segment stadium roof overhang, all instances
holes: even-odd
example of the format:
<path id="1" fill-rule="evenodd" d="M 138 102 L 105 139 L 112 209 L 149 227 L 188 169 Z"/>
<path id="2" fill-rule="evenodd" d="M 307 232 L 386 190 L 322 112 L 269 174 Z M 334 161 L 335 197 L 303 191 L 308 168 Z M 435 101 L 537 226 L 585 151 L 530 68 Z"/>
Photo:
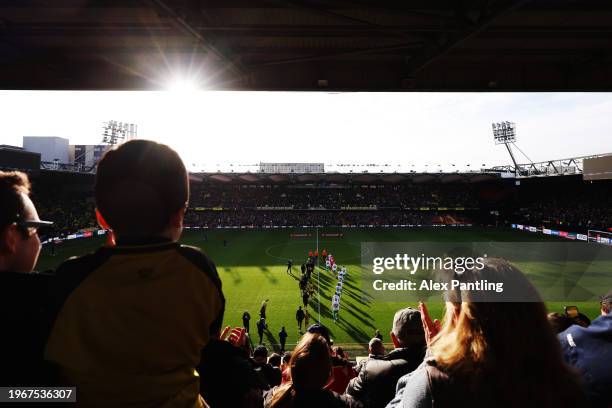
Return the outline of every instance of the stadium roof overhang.
<path id="1" fill-rule="evenodd" d="M 605 0 L 420 0 L 412 1 L 256 0 L 85 0 L 51 1 L 5 0 L 0 3 L 0 89 L 156 90 L 172 75 L 201 69 L 209 87 L 213 89 L 274 90 L 604 90 L 612 90 L 612 2 Z"/>
<path id="2" fill-rule="evenodd" d="M 411 183 L 415 184 L 436 183 L 473 183 L 500 180 L 500 174 L 495 172 L 483 172 L 461 173 L 453 173 L 333 173 L 311 174 L 277 174 L 255 173 L 190 173 L 191 182 L 203 182 L 217 184 L 270 185 L 309 185 L 328 184 L 349 185 L 402 184 Z"/>

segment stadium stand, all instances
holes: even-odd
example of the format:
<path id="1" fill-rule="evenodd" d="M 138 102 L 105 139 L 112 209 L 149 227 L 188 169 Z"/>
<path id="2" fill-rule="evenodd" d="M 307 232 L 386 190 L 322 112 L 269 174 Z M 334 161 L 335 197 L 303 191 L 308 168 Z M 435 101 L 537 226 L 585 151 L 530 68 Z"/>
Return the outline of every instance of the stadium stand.
<path id="1" fill-rule="evenodd" d="M 553 178 L 540 178 L 523 180 L 516 199 L 517 203 L 512 217 L 514 221 L 530 225 L 539 225 L 548 227 L 569 228 L 575 231 L 583 232 L 593 228 L 606 230 L 612 226 L 612 198 L 610 182 L 585 182 L 579 177 L 564 177 L 563 179 Z"/>
<path id="2" fill-rule="evenodd" d="M 583 234 L 589 229 L 607 230 L 612 227 L 611 181 L 583 182 L 580 176 L 547 177 L 521 180 L 521 186 L 515 186 L 511 181 L 499 179 L 478 183 L 466 183 L 462 181 L 447 183 L 438 182 L 419 184 L 412 182 L 401 184 L 378 183 L 369 184 L 345 182 L 333 184 L 324 177 L 319 183 L 294 182 L 290 184 L 273 182 L 262 178 L 250 183 L 199 182 L 191 180 L 190 207 L 185 219 L 186 226 L 212 228 L 229 227 L 314 226 L 371 225 L 375 226 L 396 225 L 509 225 L 514 222 L 548 228 L 553 227 L 569 229 Z M 39 205 L 41 217 L 54 220 L 55 224 L 49 235 L 60 237 L 97 226 L 95 219 L 92 175 L 47 171 L 31 177 L 35 187 L 33 197 Z"/>

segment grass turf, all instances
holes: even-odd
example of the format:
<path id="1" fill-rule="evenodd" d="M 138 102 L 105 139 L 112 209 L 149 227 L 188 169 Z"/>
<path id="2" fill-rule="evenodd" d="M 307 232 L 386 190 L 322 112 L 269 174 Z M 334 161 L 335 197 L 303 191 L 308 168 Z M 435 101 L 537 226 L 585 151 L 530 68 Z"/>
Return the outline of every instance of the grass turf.
<path id="1" fill-rule="evenodd" d="M 316 247 L 317 231 L 312 228 L 305 229 L 243 230 L 190 230 L 185 232 L 180 242 L 202 248 L 216 263 L 227 301 L 224 321 L 224 325 L 241 326 L 242 311 L 248 310 L 252 316 L 251 325 L 252 339 L 255 344 L 258 340 L 254 329 L 261 302 L 265 299 L 270 299 L 267 311 L 268 328 L 263 341 L 268 345 L 276 345 L 281 326 L 285 326 L 289 334 L 287 342 L 290 347 L 300 336 L 295 319 L 295 310 L 302 303 L 297 281 L 286 273 L 288 258 L 294 261 L 293 273 L 299 275 L 300 264 L 305 260 L 308 251 Z M 360 242 L 385 242 L 428 241 L 451 242 L 484 241 L 511 241 L 522 242 L 554 239 L 545 236 L 510 230 L 475 228 L 348 229 L 334 228 L 319 229 L 319 250 L 325 248 L 333 254 L 338 264 L 347 266 L 348 275 L 342 296 L 340 316 L 338 323 L 334 323 L 331 318 L 330 304 L 335 285 L 335 279 L 329 272 L 321 271 L 321 322 L 331 329 L 334 341 L 357 354 L 361 353 L 377 328 L 383 333 L 385 343 L 390 343 L 389 332 L 395 311 L 406 306 L 416 307 L 416 303 L 380 302 L 363 302 L 361 294 L 359 277 L 360 265 Z M 104 243 L 104 238 L 88 238 L 64 242 L 57 246 L 57 254 L 51 257 L 45 247 L 38 262 L 37 270 L 53 269 L 67 257 L 91 252 Z M 592 319 L 598 315 L 599 305 L 595 302 L 575 302 L 580 311 Z M 443 302 L 432 302 L 428 304 L 432 317 L 441 318 L 443 311 Z M 311 323 L 318 319 L 318 303 L 316 294 L 310 303 Z M 564 304 L 553 302 L 547 304 L 550 311 L 562 312 Z M 324 237 L 321 233 L 338 233 L 343 235 L 336 237 Z M 292 237 L 293 233 L 307 236 Z M 313 280 L 317 277 L 316 271 Z"/>

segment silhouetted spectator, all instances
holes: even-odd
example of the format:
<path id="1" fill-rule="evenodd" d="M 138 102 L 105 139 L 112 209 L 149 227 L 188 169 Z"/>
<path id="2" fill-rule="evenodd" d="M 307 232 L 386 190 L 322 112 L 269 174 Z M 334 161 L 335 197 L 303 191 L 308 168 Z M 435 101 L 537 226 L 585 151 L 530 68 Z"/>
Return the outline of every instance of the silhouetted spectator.
<path id="1" fill-rule="evenodd" d="M 368 353 L 370 358 L 375 357 L 382 357 L 385 355 L 385 351 L 384 346 L 381 340 L 380 339 L 375 337 L 376 338 L 371 339 L 368 345 Z"/>
<path id="2" fill-rule="evenodd" d="M 245 408 L 262 406 L 262 390 L 268 389 L 268 384 L 264 377 L 257 372 L 245 349 L 231 344 L 227 341 L 213 340 L 207 345 L 202 354 L 202 359 L 198 369 L 200 376 L 200 392 L 211 407 L 228 407 Z M 245 339 L 245 344 L 248 344 L 248 339 Z"/>
<path id="3" fill-rule="evenodd" d="M 549 313 L 547 316 L 548 321 L 553 329 L 555 333 L 560 333 L 568 328 L 572 325 L 576 323 L 573 319 L 566 315 L 555 312 L 553 313 Z"/>
<path id="4" fill-rule="evenodd" d="M 422 325 L 420 312 L 412 308 L 404 308 L 395 313 L 392 330 L 390 334 L 395 347 L 390 353 L 381 358 L 371 358 L 364 361 L 361 365 L 358 376 L 349 382 L 346 393 L 361 401 L 368 407 L 384 407 L 395 397 L 395 385 L 400 377 L 416 369 L 423 360 L 426 347 L 425 336 Z"/>
<path id="5" fill-rule="evenodd" d="M 561 344 L 565 361 L 570 365 L 579 370 L 586 393 L 593 407 L 608 407 L 612 405 L 612 290 L 601 299 L 600 316 L 593 321 L 590 326 L 586 328 L 578 325 L 573 325 L 566 330 L 558 334 Z"/>
<path id="6" fill-rule="evenodd" d="M 295 348 L 290 361 L 291 381 L 279 387 L 274 388 L 264 394 L 264 408 L 273 408 L 306 407 L 352 408 L 363 407 L 360 403 L 354 400 L 349 396 L 340 395 L 324 388 L 329 379 L 332 367 L 330 351 L 327 341 L 322 335 L 315 333 L 306 333 Z"/>
<path id="7" fill-rule="evenodd" d="M 573 319 L 575 323 L 576 324 L 580 325 L 582 327 L 589 327 L 591 324 L 591 320 L 586 315 L 582 313 L 578 313 Z"/>
<path id="8" fill-rule="evenodd" d="M 279 367 L 274 367 L 268 363 L 267 359 L 268 355 L 268 351 L 265 346 L 259 345 L 261 346 L 256 347 L 253 353 L 253 357 L 255 370 L 261 374 L 270 388 L 281 384 L 282 374 Z"/>
<path id="9" fill-rule="evenodd" d="M 49 382 L 43 360 L 43 351 L 46 335 L 45 313 L 48 303 L 48 288 L 51 276 L 47 274 L 33 272 L 42 246 L 36 229 L 52 224 L 39 219 L 36 208 L 30 198 L 30 184 L 26 174 L 18 172 L 0 172 L 0 317 L 2 324 L 2 334 L 0 338 L 0 386 L 11 386 L 41 385 Z"/>
<path id="10" fill-rule="evenodd" d="M 268 363 L 274 367 L 279 368 L 280 370 L 281 366 L 282 358 L 280 354 L 276 353 L 272 353 L 268 358 Z"/>
<path id="11" fill-rule="evenodd" d="M 154 406 L 169 405 L 196 406 L 204 404 L 198 392 L 200 383 L 196 367 L 200 363 L 202 351 L 211 338 L 219 337 L 225 302 L 215 264 L 200 249 L 179 245 L 189 194 L 189 182 L 185 166 L 176 152 L 164 145 L 144 140 L 132 140 L 105 154 L 97 167 L 95 191 L 100 223 L 107 224 L 113 230 L 117 246 L 104 246 L 91 254 L 68 260 L 59 266 L 52 291 L 55 317 L 52 330 L 45 348 L 45 357 L 58 368 L 62 382 L 77 387 L 79 404 L 83 406 Z"/>

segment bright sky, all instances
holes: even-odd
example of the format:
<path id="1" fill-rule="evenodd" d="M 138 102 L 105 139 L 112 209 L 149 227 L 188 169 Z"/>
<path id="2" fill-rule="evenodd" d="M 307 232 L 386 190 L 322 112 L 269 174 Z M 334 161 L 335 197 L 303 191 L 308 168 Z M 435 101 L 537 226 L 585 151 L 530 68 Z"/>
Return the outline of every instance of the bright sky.
<path id="1" fill-rule="evenodd" d="M 371 93 L 180 91 L 134 92 L 94 92 L 0 91 L 0 109 L 2 120 L 0 143 L 21 146 L 23 136 L 58 136 L 68 138 L 71 144 L 100 144 L 103 121 L 115 120 L 138 124 L 138 137 L 167 143 L 177 150 L 191 170 L 256 171 L 255 167 L 244 167 L 261 162 L 324 162 L 330 170 L 338 164 L 389 164 L 388 170 L 478 169 L 483 164 L 490 166 L 511 163 L 505 147 L 494 145 L 490 123 L 509 120 L 517 123 L 517 145 L 534 161 L 612 152 L 612 93 Z M 518 153 L 520 163 L 527 161 Z"/>

